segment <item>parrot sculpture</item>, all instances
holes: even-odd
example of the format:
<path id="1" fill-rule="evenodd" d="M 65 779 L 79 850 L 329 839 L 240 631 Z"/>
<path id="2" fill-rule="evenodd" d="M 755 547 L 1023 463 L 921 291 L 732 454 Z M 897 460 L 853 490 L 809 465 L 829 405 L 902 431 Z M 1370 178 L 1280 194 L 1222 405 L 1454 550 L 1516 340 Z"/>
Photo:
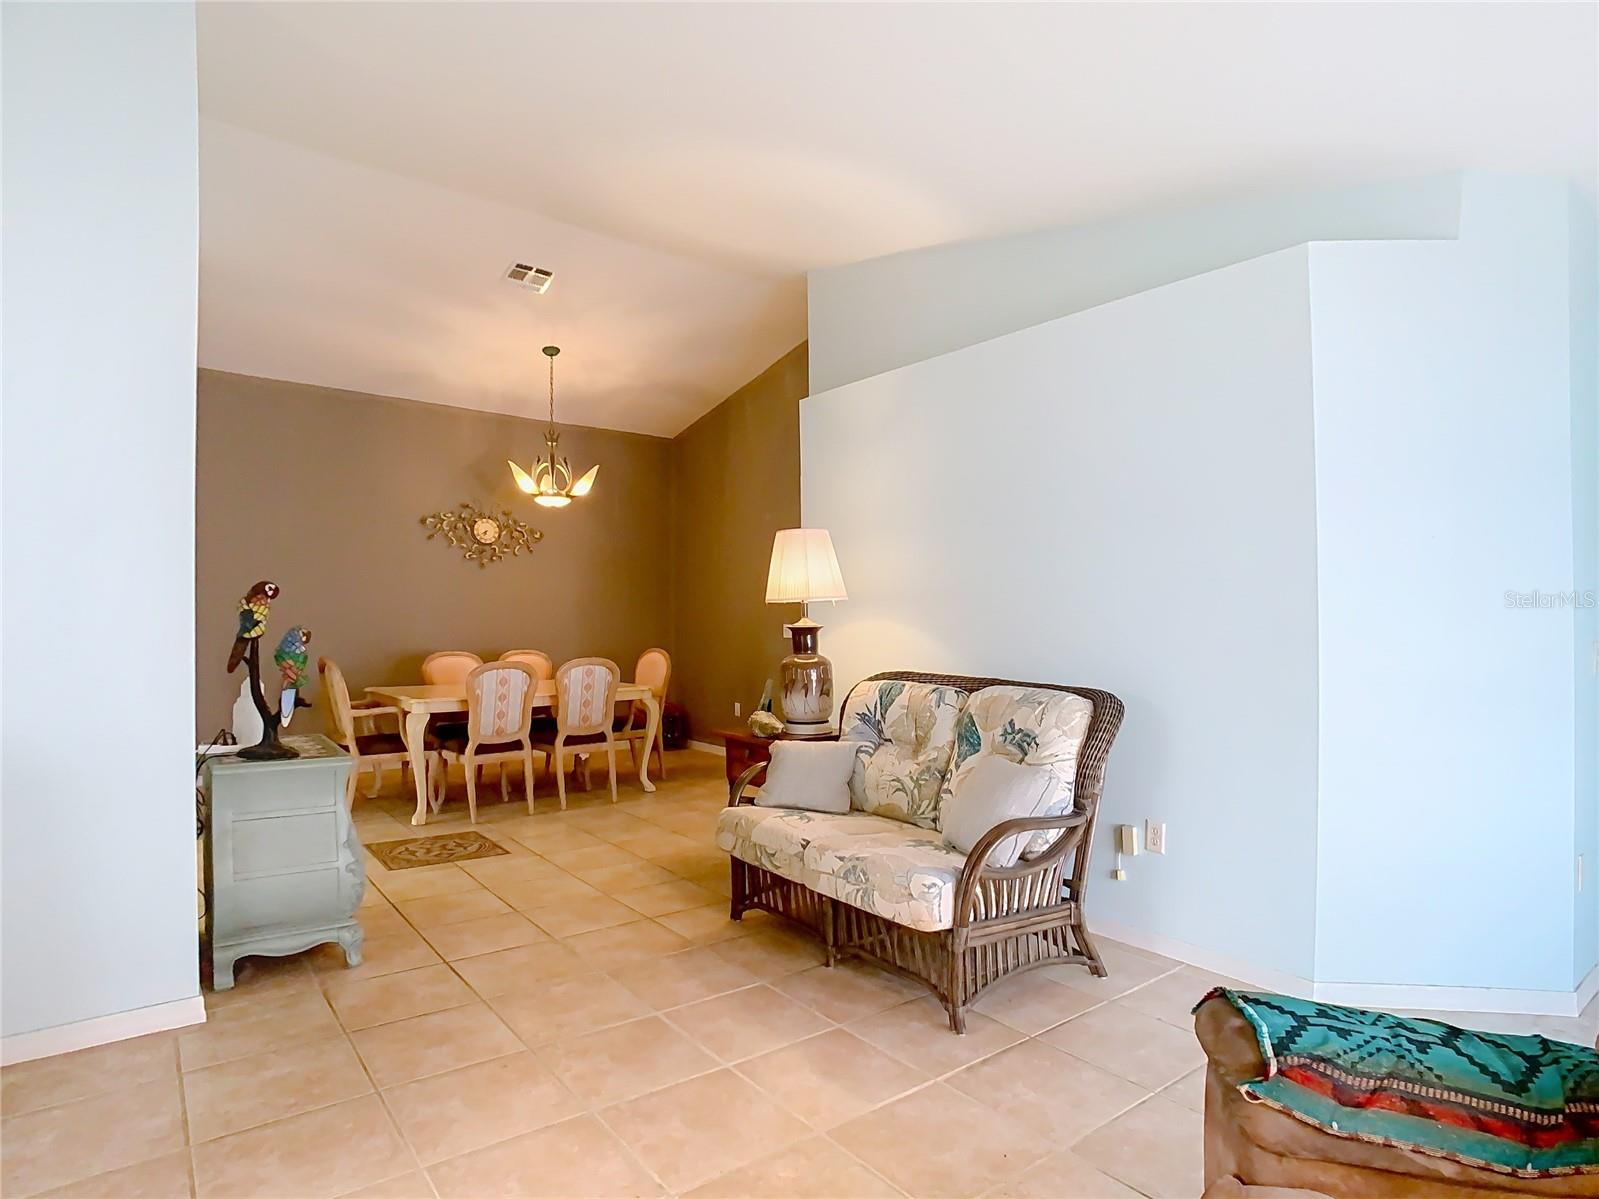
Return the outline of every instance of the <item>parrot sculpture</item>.
<path id="1" fill-rule="evenodd" d="M 296 696 L 308 677 L 308 644 L 311 639 L 311 631 L 303 626 L 294 626 L 285 633 L 272 657 L 279 668 L 282 686 L 280 700 L 280 718 L 283 725 L 288 725 L 297 707 L 310 707 L 309 701 Z"/>
<path id="2" fill-rule="evenodd" d="M 250 642 L 261 637 L 265 631 L 271 602 L 279 593 L 279 588 L 274 582 L 264 580 L 256 583 L 240 601 L 238 608 L 238 630 L 228 659 L 227 672 L 232 673 L 244 659 Z"/>

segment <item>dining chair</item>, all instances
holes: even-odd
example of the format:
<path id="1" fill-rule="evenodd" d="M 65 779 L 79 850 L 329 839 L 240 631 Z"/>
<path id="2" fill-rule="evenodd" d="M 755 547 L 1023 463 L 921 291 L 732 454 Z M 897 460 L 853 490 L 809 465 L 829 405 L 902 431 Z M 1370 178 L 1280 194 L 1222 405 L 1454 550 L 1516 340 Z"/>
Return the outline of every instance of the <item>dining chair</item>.
<path id="1" fill-rule="evenodd" d="M 500 656 L 500 661 L 517 661 L 533 670 L 541 685 L 550 681 L 554 672 L 553 659 L 543 651 L 521 649 L 507 651 Z M 536 731 L 553 731 L 555 725 L 551 707 L 542 706 L 536 709 L 532 721 L 532 729 Z M 549 759 L 546 755 L 545 770 L 549 773 Z"/>
<path id="2" fill-rule="evenodd" d="M 421 671 L 423 682 L 429 685 L 459 685 L 464 683 L 471 672 L 483 665 L 483 660 L 477 655 L 468 651 L 443 651 L 430 654 L 423 661 Z"/>
<path id="3" fill-rule="evenodd" d="M 421 672 L 424 685 L 463 685 L 471 672 L 484 663 L 479 656 L 468 651 L 440 651 L 428 655 L 422 663 Z M 430 718 L 429 725 L 436 733 L 455 735 L 465 728 L 465 715 L 457 712 L 441 714 Z"/>
<path id="4" fill-rule="evenodd" d="M 649 648 L 640 655 L 635 668 L 635 683 L 649 688 L 660 709 L 664 708 L 671 672 L 671 657 L 663 648 Z M 638 747 L 648 736 L 648 712 L 642 700 L 633 700 L 618 722 L 617 737 L 628 742 L 630 758 L 636 770 L 638 763 Z M 658 778 L 665 778 L 664 759 L 664 719 L 657 722 L 656 738 L 652 746 L 643 746 L 646 758 L 653 748 L 656 756 Z"/>
<path id="5" fill-rule="evenodd" d="M 530 668 L 541 683 L 551 680 L 554 674 L 554 664 L 550 656 L 544 652 L 536 650 L 519 649 L 507 651 L 501 655 L 499 660 L 520 662 Z"/>
<path id="6" fill-rule="evenodd" d="M 485 763 L 499 763 L 501 800 L 509 800 L 506 765 L 520 759 L 524 772 L 524 786 L 529 815 L 534 811 L 533 748 L 529 737 L 532 711 L 538 680 L 533 671 L 521 663 L 498 661 L 478 666 L 466 678 L 467 722 L 459 731 L 441 731 L 438 738 L 437 770 L 430 766 L 429 793 L 435 810 L 442 804 L 447 786 L 447 764 L 460 761 L 464 769 L 470 822 L 476 823 L 478 767 Z"/>
<path id="7" fill-rule="evenodd" d="M 380 705 L 373 701 L 352 701 L 347 683 L 340 668 L 330 658 L 318 658 L 318 669 L 329 704 L 332 726 L 332 740 L 352 756 L 352 766 L 347 782 L 346 794 L 347 806 L 353 806 L 359 773 L 370 769 L 374 775 L 367 797 L 375 796 L 380 789 L 386 768 L 392 764 L 399 765 L 402 783 L 408 770 L 409 758 L 400 730 L 402 715 L 397 707 Z M 359 722 L 389 717 L 395 718 L 396 732 L 359 732 Z"/>
<path id="8" fill-rule="evenodd" d="M 537 740 L 551 748 L 562 810 L 566 809 L 565 756 L 604 746 L 608 761 L 612 802 L 617 802 L 616 742 L 613 726 L 616 693 L 621 681 L 619 668 L 613 660 L 597 657 L 584 657 L 563 663 L 555 673 L 554 711 L 556 726 L 553 733 L 543 730 L 536 731 Z"/>

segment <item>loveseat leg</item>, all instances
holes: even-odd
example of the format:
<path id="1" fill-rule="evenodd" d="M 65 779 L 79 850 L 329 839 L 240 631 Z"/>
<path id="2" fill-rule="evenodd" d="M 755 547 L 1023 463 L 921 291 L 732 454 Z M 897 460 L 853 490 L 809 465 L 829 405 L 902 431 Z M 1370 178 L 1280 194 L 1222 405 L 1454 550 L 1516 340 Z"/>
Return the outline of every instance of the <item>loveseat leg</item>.
<path id="1" fill-rule="evenodd" d="M 1083 922 L 1077 921 L 1071 925 L 1072 935 L 1084 953 L 1090 960 L 1089 968 L 1093 977 L 1106 977 L 1108 972 L 1096 947 Z"/>
<path id="2" fill-rule="evenodd" d="M 821 914 L 825 953 L 825 966 L 830 969 L 835 965 L 838 958 L 836 938 L 835 911 L 834 901 L 829 897 L 823 897 Z"/>
<path id="3" fill-rule="evenodd" d="M 729 902 L 730 920 L 740 921 L 746 909 L 747 885 L 747 875 L 742 861 L 730 855 L 730 894 Z"/>
<path id="4" fill-rule="evenodd" d="M 951 1030 L 958 1035 L 964 1035 L 966 1031 L 966 1021 L 963 1007 L 953 1001 L 948 1001 L 946 1005 Z"/>

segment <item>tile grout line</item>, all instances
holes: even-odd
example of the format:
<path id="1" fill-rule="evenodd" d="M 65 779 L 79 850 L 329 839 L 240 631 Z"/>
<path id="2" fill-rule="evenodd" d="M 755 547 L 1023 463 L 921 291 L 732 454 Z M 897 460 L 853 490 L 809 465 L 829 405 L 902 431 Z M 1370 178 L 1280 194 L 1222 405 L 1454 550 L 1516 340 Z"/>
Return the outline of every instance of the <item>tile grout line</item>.
<path id="1" fill-rule="evenodd" d="M 191 1196 L 199 1196 L 197 1172 L 194 1157 L 194 1140 L 190 1129 L 187 1094 L 187 1085 L 182 1067 L 178 1036 L 173 1036 L 171 1046 L 173 1063 L 177 1071 L 178 1092 L 184 1141 L 183 1149 L 185 1165 Z"/>
<path id="2" fill-rule="evenodd" d="M 422 1165 L 414 1147 L 402 1128 L 385 1095 L 353 1039 L 353 1033 L 345 1027 L 335 1010 L 335 1016 L 346 1039 L 382 1108 L 394 1134 L 405 1148 L 416 1172 L 420 1173 L 430 1191 L 438 1199 L 438 1193 L 431 1176 Z M 394 1175 L 397 1179 L 403 1175 Z M 390 1181 L 384 1179 L 377 1182 Z"/>

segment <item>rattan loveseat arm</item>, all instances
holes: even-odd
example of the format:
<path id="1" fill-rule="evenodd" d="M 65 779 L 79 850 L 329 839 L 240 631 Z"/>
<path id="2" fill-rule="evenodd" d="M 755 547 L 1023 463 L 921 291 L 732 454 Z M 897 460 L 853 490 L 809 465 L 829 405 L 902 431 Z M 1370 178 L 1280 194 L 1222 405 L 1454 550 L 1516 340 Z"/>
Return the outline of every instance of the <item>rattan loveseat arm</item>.
<path id="1" fill-rule="evenodd" d="M 1058 871 L 1062 859 L 1075 850 L 1091 820 L 1086 812 L 1073 811 L 1057 815 L 1011 819 L 994 826 L 973 846 L 957 883 L 954 905 L 955 928 L 972 923 L 973 900 L 984 882 L 1000 883 L 1030 879 L 1045 872 Z M 1020 859 L 1011 867 L 990 867 L 987 860 L 993 848 L 1009 837 L 1058 829 L 1062 834 L 1045 851 L 1030 859 Z M 1059 886 L 1037 892 L 1034 902 L 1014 907 L 1016 896 L 1028 888 L 1010 888 L 1012 912 L 994 912 L 995 903 L 985 905 L 992 914 L 1015 914 L 1023 908 L 1053 906 L 1063 901 Z M 1062 880 L 1069 881 L 1069 871 Z"/>
<path id="2" fill-rule="evenodd" d="M 742 803 L 746 802 L 745 793 L 751 785 L 755 777 L 767 768 L 768 762 L 758 762 L 747 767 L 730 786 L 728 807 L 738 806 Z"/>

